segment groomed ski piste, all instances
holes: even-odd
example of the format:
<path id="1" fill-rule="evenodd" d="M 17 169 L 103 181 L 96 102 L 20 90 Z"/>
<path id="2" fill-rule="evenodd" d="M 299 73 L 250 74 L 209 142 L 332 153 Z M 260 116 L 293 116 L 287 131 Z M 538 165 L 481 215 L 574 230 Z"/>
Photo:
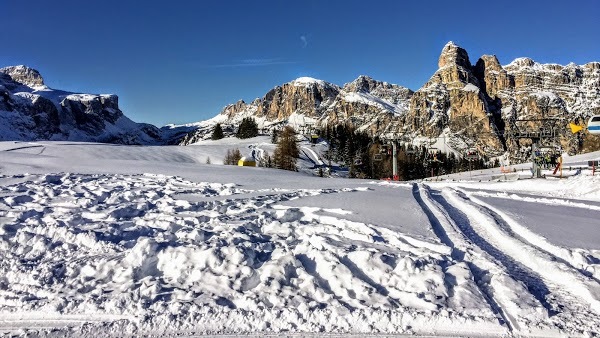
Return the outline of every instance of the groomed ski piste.
<path id="1" fill-rule="evenodd" d="M 226 139 L 184 147 L 144 147 L 62 142 L 0 142 L 0 334 L 35 336 L 128 336 L 157 335 L 240 337 L 391 337 L 404 336 L 533 337 L 600 336 L 600 177 L 585 169 L 567 178 L 523 179 L 513 182 L 496 182 L 491 179 L 500 169 L 449 176 L 434 181 L 402 182 L 315 177 L 310 168 L 322 164 L 318 147 L 306 146 L 300 172 L 220 165 L 226 151 L 236 142 Z M 239 146 L 243 154 L 274 149 L 267 138 L 255 138 Z M 569 163 L 580 164 L 600 157 L 600 152 L 565 159 Z"/>

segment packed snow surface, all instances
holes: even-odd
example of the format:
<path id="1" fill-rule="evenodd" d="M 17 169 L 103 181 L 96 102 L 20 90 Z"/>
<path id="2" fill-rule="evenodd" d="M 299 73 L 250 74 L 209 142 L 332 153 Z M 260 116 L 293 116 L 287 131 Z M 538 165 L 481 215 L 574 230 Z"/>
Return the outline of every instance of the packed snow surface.
<path id="1" fill-rule="evenodd" d="M 233 141 L 222 140 L 186 147 L 146 147 L 56 142 L 22 143 L 0 141 L 0 333 L 44 335 L 187 335 L 218 334 L 264 336 L 308 336 L 319 333 L 361 336 L 373 334 L 400 334 L 442 336 L 600 336 L 600 178 L 587 172 L 564 179 L 532 179 L 509 182 L 490 182 L 493 171 L 475 173 L 467 179 L 459 175 L 435 182 L 389 182 L 327 178 L 280 170 L 204 164 L 209 155 L 218 164 Z M 323 165 L 316 148 L 305 146 L 303 165 Z M 267 145 L 256 140 L 242 146 L 256 154 Z"/>

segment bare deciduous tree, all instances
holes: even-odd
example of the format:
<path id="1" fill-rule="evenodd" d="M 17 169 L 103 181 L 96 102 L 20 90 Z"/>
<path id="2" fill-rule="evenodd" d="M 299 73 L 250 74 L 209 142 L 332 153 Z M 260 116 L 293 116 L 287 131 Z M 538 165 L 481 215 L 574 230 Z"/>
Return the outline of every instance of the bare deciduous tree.
<path id="1" fill-rule="evenodd" d="M 296 165 L 297 158 L 299 157 L 299 148 L 297 143 L 296 134 L 295 130 L 291 126 L 286 126 L 281 132 L 278 136 L 277 146 L 274 152 L 275 167 L 281 169 L 295 171 L 297 170 Z"/>

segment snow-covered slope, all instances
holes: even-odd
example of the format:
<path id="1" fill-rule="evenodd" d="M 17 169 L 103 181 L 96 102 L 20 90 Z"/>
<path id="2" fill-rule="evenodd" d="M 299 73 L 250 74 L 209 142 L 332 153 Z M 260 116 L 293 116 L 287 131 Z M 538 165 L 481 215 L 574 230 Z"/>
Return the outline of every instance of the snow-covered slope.
<path id="1" fill-rule="evenodd" d="M 511 183 L 464 181 L 397 183 L 361 180 L 327 179 L 281 170 L 204 164 L 207 156 L 224 152 L 232 145 L 225 143 L 183 147 L 145 147 L 57 142 L 24 143 L 0 142 L 0 332 L 51 335 L 196 335 L 214 333 L 293 336 L 296 331 L 307 337 L 317 333 L 353 333 L 356 338 L 372 333 L 485 337 L 508 336 L 598 336 L 600 324 L 600 241 L 595 220 L 600 214 L 599 177 L 581 174 L 564 180 L 522 180 Z"/>

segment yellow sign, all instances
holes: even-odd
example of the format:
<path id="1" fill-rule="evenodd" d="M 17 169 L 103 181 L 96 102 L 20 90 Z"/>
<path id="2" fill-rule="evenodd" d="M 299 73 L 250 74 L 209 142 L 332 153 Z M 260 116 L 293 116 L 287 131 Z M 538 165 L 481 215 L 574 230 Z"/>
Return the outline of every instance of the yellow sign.
<path id="1" fill-rule="evenodd" d="M 581 126 L 577 125 L 573 123 L 569 123 L 569 126 L 573 134 L 574 134 L 582 130 L 584 128 Z"/>

